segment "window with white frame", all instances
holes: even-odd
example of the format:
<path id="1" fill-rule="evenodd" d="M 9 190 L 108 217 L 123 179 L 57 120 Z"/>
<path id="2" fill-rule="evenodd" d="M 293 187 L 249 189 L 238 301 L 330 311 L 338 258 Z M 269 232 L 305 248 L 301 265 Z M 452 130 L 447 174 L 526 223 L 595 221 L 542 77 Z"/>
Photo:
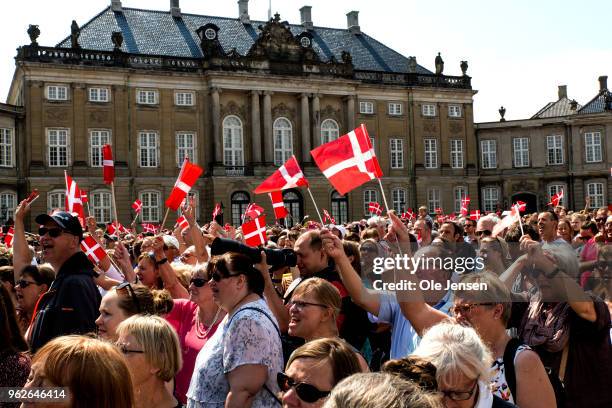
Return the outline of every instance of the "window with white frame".
<path id="1" fill-rule="evenodd" d="M 69 134 L 69 129 L 59 129 L 55 128 L 53 129 L 47 129 L 48 160 L 48 165 L 51 167 L 64 167 L 68 166 L 69 160 L 70 145 Z"/>
<path id="2" fill-rule="evenodd" d="M 388 103 L 388 114 L 391 115 L 402 115 L 402 105 L 403 104 L 399 103 L 391 102 L 393 103 Z"/>
<path id="3" fill-rule="evenodd" d="M 499 202 L 499 191 L 498 187 L 485 187 L 482 189 L 483 209 L 486 212 L 494 212 L 497 210 L 497 206 Z"/>
<path id="4" fill-rule="evenodd" d="M 451 168 L 463 168 L 464 166 L 463 142 L 464 140 L 458 139 L 451 139 L 450 142 L 450 148 Z"/>
<path id="5" fill-rule="evenodd" d="M 175 93 L 175 105 L 180 106 L 194 106 L 194 92 L 188 91 L 178 91 L 176 92 Z"/>
<path id="6" fill-rule="evenodd" d="M 364 209 L 364 214 L 368 215 L 370 214 L 369 207 L 369 203 L 374 202 L 378 202 L 377 190 L 373 189 L 368 189 L 363 191 Z"/>
<path id="7" fill-rule="evenodd" d="M 0 128 L 0 167 L 13 167 L 14 159 L 14 148 L 13 150 L 14 140 L 13 136 L 14 134 L 13 129 L 9 128 Z"/>
<path id="8" fill-rule="evenodd" d="M 529 138 L 513 138 L 513 153 L 514 167 L 529 167 Z"/>
<path id="9" fill-rule="evenodd" d="M 424 139 L 425 168 L 438 168 L 437 153 L 437 139 Z"/>
<path id="10" fill-rule="evenodd" d="M 179 168 L 182 166 L 185 157 L 188 157 L 191 162 L 197 163 L 196 152 L 196 138 L 194 132 L 176 132 L 176 163 Z"/>
<path id="11" fill-rule="evenodd" d="M 391 169 L 401 169 L 404 167 L 403 154 L 403 139 L 390 139 L 390 149 Z"/>
<path id="12" fill-rule="evenodd" d="M 3 191 L 0 195 L 0 221 L 5 224 L 8 220 L 13 218 L 15 209 L 17 204 L 17 196 L 15 192 L 9 191 Z"/>
<path id="13" fill-rule="evenodd" d="M 458 214 L 460 213 L 461 209 L 461 203 L 463 199 L 467 196 L 467 187 L 463 186 L 456 186 L 453 191 L 454 201 L 454 212 Z"/>
<path id="14" fill-rule="evenodd" d="M 428 116 L 433 117 L 431 116 L 436 116 L 436 105 L 432 104 L 423 104 L 422 107 L 422 115 L 424 116 Z"/>
<path id="15" fill-rule="evenodd" d="M 396 213 L 397 214 L 402 214 L 406 206 L 406 190 L 402 188 L 395 188 L 391 190 L 392 196 L 392 206 Z"/>
<path id="16" fill-rule="evenodd" d="M 428 212 L 430 213 L 434 213 L 437 208 L 441 208 L 440 189 L 436 187 L 435 187 L 428 189 L 427 194 Z"/>
<path id="17" fill-rule="evenodd" d="M 139 159 L 139 167 L 158 167 L 159 157 L 159 150 L 158 133 L 150 131 L 143 131 L 139 133 L 138 145 Z"/>
<path id="18" fill-rule="evenodd" d="M 551 199 L 555 194 L 559 194 L 566 189 L 564 184 L 550 184 L 548 187 L 548 198 Z M 564 193 L 562 197 L 559 202 L 559 205 L 565 205 L 565 195 Z"/>
<path id="19" fill-rule="evenodd" d="M 108 223 L 112 221 L 111 210 L 111 193 L 108 191 L 99 190 L 101 191 L 96 191 L 90 194 L 90 210 L 98 223 Z"/>
<path id="20" fill-rule="evenodd" d="M 239 191 L 232 194 L 231 199 L 231 217 L 233 226 L 238 226 L 242 224 L 242 217 L 246 210 L 250 202 L 250 198 L 248 193 L 243 191 Z"/>
<path id="21" fill-rule="evenodd" d="M 92 102 L 108 102 L 109 100 L 109 90 L 108 88 L 98 87 L 93 87 L 88 89 L 88 93 L 89 101 Z"/>
<path id="22" fill-rule="evenodd" d="M 47 209 L 48 213 L 58 209 L 63 211 L 65 208 L 65 190 L 54 190 L 47 193 Z"/>
<path id="23" fill-rule="evenodd" d="M 331 195 L 331 214 L 334 219 L 338 225 L 348 222 L 348 195 L 341 196 L 338 192 L 334 190 Z"/>
<path id="24" fill-rule="evenodd" d="M 373 102 L 361 101 L 359 104 L 360 113 L 363 114 L 373 114 L 374 112 L 374 107 Z"/>
<path id="25" fill-rule="evenodd" d="M 591 197 L 590 198 L 590 208 L 597 208 L 604 207 L 605 205 L 604 188 L 604 184 L 595 182 L 596 183 L 588 183 L 586 186 L 587 196 Z"/>
<path id="26" fill-rule="evenodd" d="M 497 140 L 481 140 L 482 169 L 493 169 L 497 167 L 496 141 Z"/>
<path id="27" fill-rule="evenodd" d="M 559 165 L 563 164 L 564 160 L 564 156 L 562 139 L 562 135 L 550 135 L 546 137 L 547 151 L 547 165 Z"/>
<path id="28" fill-rule="evenodd" d="M 321 124 L 321 145 L 338 139 L 339 135 L 339 127 L 336 121 L 332 119 L 325 119 Z"/>
<path id="29" fill-rule="evenodd" d="M 273 126 L 274 142 L 274 163 L 278 166 L 282 165 L 290 158 L 293 153 L 293 145 L 292 126 L 290 121 L 283 117 L 275 119 Z"/>
<path id="30" fill-rule="evenodd" d="M 50 100 L 67 100 L 68 98 L 68 90 L 67 86 L 57 85 L 50 85 L 46 87 L 47 95 L 47 99 Z"/>
<path id="31" fill-rule="evenodd" d="M 103 159 L 102 148 L 105 144 L 111 144 L 110 130 L 90 130 L 90 162 L 92 167 L 102 167 L 103 163 Z"/>
<path id="32" fill-rule="evenodd" d="M 241 120 L 235 116 L 226 116 L 223 121 L 223 135 L 224 157 L 224 166 L 244 166 L 243 145 L 243 129 Z"/>
<path id="33" fill-rule="evenodd" d="M 601 132 L 590 132 L 584 134 L 585 144 L 585 160 L 587 163 L 600 162 L 602 161 Z"/>
<path id="34" fill-rule="evenodd" d="M 151 223 L 156 223 L 160 221 L 160 208 L 161 196 L 160 192 L 156 191 L 145 191 L 140 193 L 139 197 L 142 203 L 142 208 L 141 212 L 142 222 Z"/>
<path id="35" fill-rule="evenodd" d="M 448 113 L 449 117 L 451 117 L 458 118 L 462 116 L 461 111 L 461 106 L 459 105 L 449 105 L 448 108 Z"/>
<path id="36" fill-rule="evenodd" d="M 137 103 L 140 104 L 144 104 L 153 105 L 158 103 L 158 90 L 153 90 L 139 89 L 141 90 L 137 90 Z"/>

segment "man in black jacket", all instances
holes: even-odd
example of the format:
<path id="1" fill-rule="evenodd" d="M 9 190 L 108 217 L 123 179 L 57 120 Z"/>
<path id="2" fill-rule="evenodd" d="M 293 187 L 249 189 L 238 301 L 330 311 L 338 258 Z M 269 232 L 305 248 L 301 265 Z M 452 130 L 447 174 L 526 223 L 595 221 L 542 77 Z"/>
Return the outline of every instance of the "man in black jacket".
<path id="1" fill-rule="evenodd" d="M 94 282 L 95 273 L 92 264 L 87 257 L 81 250 L 80 243 L 83 238 L 83 231 L 78 218 L 67 212 L 57 212 L 52 215 L 42 214 L 36 217 L 35 221 L 41 226 L 39 231 L 40 243 L 43 248 L 43 260 L 51 264 L 56 272 L 56 277 L 49 290 L 39 299 L 31 332 L 30 345 L 33 353 L 53 338 L 63 335 L 94 332 L 96 328 L 95 321 L 99 314 L 98 310 L 101 300 L 101 296 Z"/>

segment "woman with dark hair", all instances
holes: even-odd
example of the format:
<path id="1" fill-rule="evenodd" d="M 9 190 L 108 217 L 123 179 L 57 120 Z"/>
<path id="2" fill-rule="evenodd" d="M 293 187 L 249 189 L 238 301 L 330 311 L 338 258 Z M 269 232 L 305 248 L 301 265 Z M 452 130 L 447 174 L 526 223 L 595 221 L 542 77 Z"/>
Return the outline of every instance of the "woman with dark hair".
<path id="1" fill-rule="evenodd" d="M 30 368 L 30 359 L 25 353 L 28 349 L 28 345 L 23 337 L 18 325 L 14 306 L 5 287 L 0 284 L 0 387 L 21 387 L 25 384 Z"/>
<path id="2" fill-rule="evenodd" d="M 214 299 L 227 314 L 217 331 L 206 343 L 198 355 L 188 393 L 188 407 L 219 407 L 230 406 L 268 408 L 274 407 L 277 403 L 276 392 L 278 388 L 275 375 L 283 369 L 282 346 L 277 322 L 262 296 L 265 284 L 262 273 L 267 271 L 263 251 L 261 263 L 256 266 L 263 271 L 255 268 L 250 258 L 242 254 L 230 252 L 213 258 L 207 266 L 207 270 Z"/>
<path id="3" fill-rule="evenodd" d="M 28 338 L 29 330 L 35 306 L 38 300 L 49 288 L 55 277 L 55 273 L 52 267 L 48 264 L 44 264 L 39 266 L 29 265 L 23 268 L 20 277 L 15 286 L 17 303 L 16 308 L 19 325 L 26 338 Z"/>

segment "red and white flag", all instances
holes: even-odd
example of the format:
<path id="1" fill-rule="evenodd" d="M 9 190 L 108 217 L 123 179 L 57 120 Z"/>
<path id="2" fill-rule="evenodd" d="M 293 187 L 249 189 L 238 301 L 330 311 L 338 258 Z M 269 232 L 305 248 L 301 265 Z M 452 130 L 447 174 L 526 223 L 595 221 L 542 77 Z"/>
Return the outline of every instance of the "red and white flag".
<path id="1" fill-rule="evenodd" d="M 368 206 L 369 211 L 372 215 L 374 213 L 378 215 L 382 214 L 383 211 L 382 208 L 379 203 L 375 202 L 370 202 Z"/>
<path id="2" fill-rule="evenodd" d="M 83 190 L 81 190 L 81 200 L 82 204 L 84 204 L 88 202 L 87 191 Z"/>
<path id="3" fill-rule="evenodd" d="M 551 205 L 554 207 L 561 205 L 559 204 L 563 198 L 564 196 L 564 190 L 562 190 L 558 193 L 555 194 L 551 197 L 551 201 L 546 205 Z"/>
<path id="4" fill-rule="evenodd" d="M 245 242 L 248 246 L 255 247 L 265 244 L 267 240 L 266 231 L 266 225 L 265 214 L 255 218 L 251 221 L 247 222 L 242 225 L 242 230 L 244 237 Z"/>
<path id="5" fill-rule="evenodd" d="M 519 211 L 519 212 L 523 212 L 526 211 L 526 203 L 521 201 L 517 201 L 515 204 L 515 205 Z"/>
<path id="6" fill-rule="evenodd" d="M 142 208 L 142 203 L 140 199 L 137 199 L 131 206 L 137 214 L 141 212 Z"/>
<path id="7" fill-rule="evenodd" d="M 308 182 L 303 173 L 299 165 L 295 156 L 291 156 L 285 163 L 254 190 L 254 194 L 259 194 L 303 186 L 308 187 Z"/>
<path id="8" fill-rule="evenodd" d="M 254 219 L 258 217 L 264 213 L 264 209 L 260 206 L 254 203 L 250 203 L 247 207 L 245 211 L 244 218 L 249 218 Z"/>
<path id="9" fill-rule="evenodd" d="M 65 198 L 65 211 L 72 213 L 76 213 L 78 218 L 80 218 L 82 225 L 84 218 L 84 213 L 81 195 L 81 192 L 78 187 L 76 182 L 65 172 L 66 191 Z"/>
<path id="10" fill-rule="evenodd" d="M 109 184 L 113 183 L 115 175 L 114 163 L 113 158 L 111 146 L 109 144 L 105 144 L 102 148 L 103 158 L 103 180 L 105 184 Z"/>
<path id="11" fill-rule="evenodd" d="M 500 234 L 507 228 L 514 224 L 519 222 L 520 214 L 515 204 L 508 213 L 508 215 L 504 216 L 494 227 L 492 232 L 492 236 L 494 237 Z"/>
<path id="12" fill-rule="evenodd" d="M 177 210 L 203 171 L 202 168 L 190 162 L 187 157 L 186 157 L 183 163 L 177 180 L 168 198 L 165 203 L 167 207 L 175 211 Z"/>
<path id="13" fill-rule="evenodd" d="M 102 260 L 108 256 L 106 252 L 94 238 L 90 236 L 86 236 L 80 245 L 82 250 L 87 256 L 91 262 L 95 264 L 99 264 Z"/>
<path id="14" fill-rule="evenodd" d="M 336 221 L 335 220 L 329 213 L 326 209 L 323 209 L 324 216 L 323 217 L 323 221 L 325 224 L 328 220 L 331 224 L 335 224 Z"/>
<path id="15" fill-rule="evenodd" d="M 107 233 L 112 236 L 117 236 L 119 232 L 120 233 L 127 233 L 129 232 L 122 224 L 118 222 L 113 222 L 115 223 L 109 223 L 107 226 Z"/>
<path id="16" fill-rule="evenodd" d="M 460 212 L 462 216 L 466 216 L 468 214 L 469 210 L 469 206 L 470 200 L 469 196 L 465 196 L 465 197 L 461 199 L 461 207 Z"/>
<path id="17" fill-rule="evenodd" d="M 157 234 L 159 228 L 155 224 L 147 223 L 143 223 L 141 224 L 144 231 L 145 232 Z"/>
<path id="18" fill-rule="evenodd" d="M 382 177 L 382 172 L 369 138 L 365 125 L 361 126 L 334 141 L 321 145 L 310 152 L 317 165 L 339 194 L 343 195 L 355 188 L 375 178 Z"/>
<path id="19" fill-rule="evenodd" d="M 215 207 L 213 211 L 212 216 L 213 220 L 217 219 L 215 218 L 217 217 L 223 213 L 223 211 L 220 203 L 216 203 Z"/>
<path id="20" fill-rule="evenodd" d="M 181 233 L 182 233 L 189 228 L 189 223 L 183 214 L 176 221 L 178 225 L 181 229 Z"/>
<path id="21" fill-rule="evenodd" d="M 472 210 L 474 211 L 470 211 L 470 219 L 472 220 L 476 220 L 476 221 L 480 219 L 481 218 L 481 214 L 479 210 Z"/>
<path id="22" fill-rule="evenodd" d="M 286 217 L 289 213 L 287 209 L 285 208 L 283 200 L 282 191 L 275 191 L 268 194 L 271 200 L 274 211 L 275 217 L 277 219 L 282 219 Z"/>
<path id="23" fill-rule="evenodd" d="M 13 239 L 14 235 L 14 227 L 12 226 L 10 226 L 4 238 L 5 245 L 9 248 L 13 247 L 12 246 Z"/>
<path id="24" fill-rule="evenodd" d="M 413 212 L 412 208 L 409 208 L 408 210 L 403 213 L 402 212 L 401 218 L 405 220 L 407 219 L 409 220 L 415 218 L 415 214 Z"/>

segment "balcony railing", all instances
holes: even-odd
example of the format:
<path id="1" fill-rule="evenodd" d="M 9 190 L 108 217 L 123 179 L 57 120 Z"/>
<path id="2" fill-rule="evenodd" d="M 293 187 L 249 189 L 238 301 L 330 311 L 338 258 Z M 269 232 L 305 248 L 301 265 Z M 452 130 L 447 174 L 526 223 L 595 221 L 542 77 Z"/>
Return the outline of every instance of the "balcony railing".
<path id="1" fill-rule="evenodd" d="M 248 166 L 224 166 L 225 174 L 227 176 L 232 177 L 251 176 L 253 175 L 253 171 L 252 167 Z"/>

